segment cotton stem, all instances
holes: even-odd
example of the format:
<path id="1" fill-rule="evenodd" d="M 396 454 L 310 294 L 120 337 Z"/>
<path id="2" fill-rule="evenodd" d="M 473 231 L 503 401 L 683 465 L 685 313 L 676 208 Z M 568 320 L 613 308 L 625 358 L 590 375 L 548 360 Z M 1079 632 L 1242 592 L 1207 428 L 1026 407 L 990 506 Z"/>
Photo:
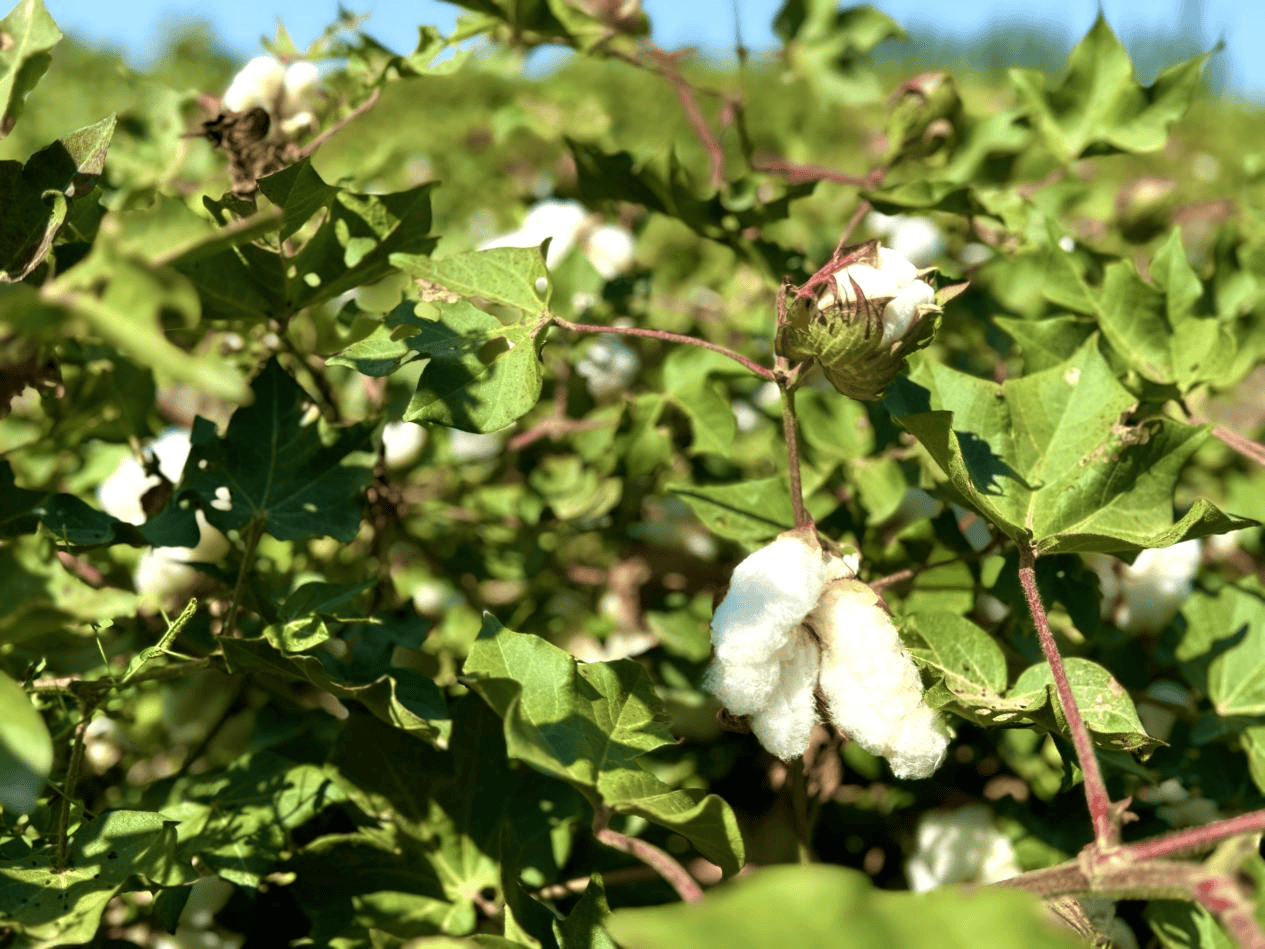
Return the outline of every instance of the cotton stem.
<path id="1" fill-rule="evenodd" d="M 803 497 L 800 456 L 797 432 L 797 420 L 794 403 L 795 389 L 782 382 L 782 417 L 784 438 L 787 451 L 790 494 L 796 528 L 812 528 L 814 523 L 806 508 Z"/>
<path id="2" fill-rule="evenodd" d="M 1029 609 L 1034 621 L 1043 653 L 1050 667 L 1060 705 L 1064 714 L 1082 772 L 1086 797 L 1093 825 L 1095 842 L 1100 849 L 1114 848 L 1119 842 L 1118 817 L 1113 817 L 1111 803 L 1088 730 L 1071 688 L 1063 661 L 1040 596 L 1035 573 L 1035 557 L 1030 547 L 1019 545 L 1019 578 Z"/>
<path id="3" fill-rule="evenodd" d="M 680 343 L 710 350 L 733 360 L 761 378 L 771 381 L 776 379 L 773 371 L 728 348 L 706 340 L 667 331 L 635 327 L 607 326 L 577 323 L 555 316 L 550 320 L 561 328 L 576 332 L 624 335 L 655 339 L 664 342 Z"/>
<path id="4" fill-rule="evenodd" d="M 698 903 L 704 898 L 701 887 L 679 862 L 664 850 L 646 841 L 617 832 L 608 825 L 612 811 L 607 807 L 599 807 L 595 817 L 593 827 L 594 835 L 599 842 L 614 849 L 632 856 L 654 869 L 676 892 L 684 903 Z"/>

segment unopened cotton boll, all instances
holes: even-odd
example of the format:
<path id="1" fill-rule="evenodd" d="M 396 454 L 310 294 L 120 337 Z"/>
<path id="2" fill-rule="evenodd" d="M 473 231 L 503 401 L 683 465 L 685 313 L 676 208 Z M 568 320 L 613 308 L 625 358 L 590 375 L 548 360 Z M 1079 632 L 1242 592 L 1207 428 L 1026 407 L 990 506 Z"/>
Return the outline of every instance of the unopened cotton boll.
<path id="1" fill-rule="evenodd" d="M 600 400 L 624 391 L 636 378 L 640 369 L 640 360 L 636 352 L 615 334 L 602 334 L 588 349 L 576 367 L 577 373 L 586 380 L 590 392 L 594 398 Z"/>
<path id="2" fill-rule="evenodd" d="M 1115 615 L 1116 624 L 1125 632 L 1159 632 L 1173 619 L 1193 590 L 1194 579 L 1201 561 L 1201 548 L 1198 540 L 1188 540 L 1169 547 L 1142 551 L 1131 565 L 1125 567 L 1119 576 L 1120 602 Z"/>
<path id="3" fill-rule="evenodd" d="M 627 229 L 617 225 L 605 224 L 593 230 L 584 241 L 584 253 L 594 268 L 603 279 L 610 280 L 628 270 L 634 260 L 635 246 L 633 236 Z"/>
<path id="4" fill-rule="evenodd" d="M 973 804 L 951 811 L 935 811 L 926 813 L 920 818 L 915 835 L 915 851 L 906 864 L 906 874 L 911 891 L 926 892 L 941 886 L 962 883 L 992 883 L 1011 878 L 1021 873 L 1010 840 L 995 827 L 991 811 L 983 804 Z"/>
<path id="5" fill-rule="evenodd" d="M 837 727 L 865 750 L 886 758 L 897 778 L 924 778 L 934 773 L 946 756 L 950 733 L 938 714 L 925 704 L 920 676 L 879 596 L 859 581 L 842 580 L 830 586 L 809 619 L 822 644 L 820 686 L 828 701 L 830 717 Z"/>

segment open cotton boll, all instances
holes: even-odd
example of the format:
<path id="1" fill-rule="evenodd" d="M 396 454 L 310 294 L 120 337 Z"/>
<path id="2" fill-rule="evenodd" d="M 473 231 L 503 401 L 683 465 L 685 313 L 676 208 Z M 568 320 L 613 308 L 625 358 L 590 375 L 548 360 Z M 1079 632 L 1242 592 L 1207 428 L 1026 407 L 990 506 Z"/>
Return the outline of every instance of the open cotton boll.
<path id="1" fill-rule="evenodd" d="M 610 280 L 628 270 L 634 260 L 635 246 L 633 236 L 627 229 L 617 225 L 605 224 L 593 230 L 584 241 L 584 253 L 594 268 L 603 279 Z"/>
<path id="2" fill-rule="evenodd" d="M 884 344 L 895 342 L 903 338 L 917 318 L 921 306 L 934 305 L 935 291 L 929 284 L 918 279 L 917 268 L 908 260 L 889 247 L 878 246 L 878 264 L 856 263 L 840 269 L 834 276 L 840 299 L 849 305 L 857 301 L 857 290 L 868 301 L 887 299 L 882 316 Z M 818 300 L 818 309 L 825 309 L 837 303 L 834 293 L 826 293 Z"/>
<path id="3" fill-rule="evenodd" d="M 234 76 L 222 98 L 222 108 L 234 112 L 245 112 L 257 107 L 273 113 L 284 90 L 286 79 L 286 68 L 272 56 L 260 56 L 252 59 Z"/>
<path id="4" fill-rule="evenodd" d="M 636 378 L 640 369 L 640 359 L 635 351 L 614 334 L 602 334 L 589 348 L 576 366 L 576 372 L 586 380 L 590 392 L 594 398 L 600 400 L 624 391 Z"/>
<path id="5" fill-rule="evenodd" d="M 546 254 L 546 265 L 553 269 L 563 260 L 576 244 L 589 215 L 588 211 L 576 201 L 547 200 L 538 203 L 530 209 L 520 226 L 514 231 L 487 240 L 478 245 L 479 251 L 503 247 L 517 247 L 524 248 L 537 247 L 547 239 L 552 238 Z"/>
<path id="6" fill-rule="evenodd" d="M 133 577 L 136 591 L 143 597 L 160 603 L 192 591 L 203 575 L 191 563 L 198 562 L 217 563 L 229 552 L 230 544 L 224 534 L 207 522 L 201 510 L 196 512 L 196 521 L 201 535 L 197 547 L 147 547 L 138 561 Z"/>
<path id="7" fill-rule="evenodd" d="M 802 756 L 807 750 L 812 730 L 819 721 L 814 694 L 820 666 L 820 653 L 810 635 L 800 626 L 793 635 L 792 639 L 775 665 L 775 685 L 763 708 L 752 713 L 750 722 L 753 733 L 764 749 L 786 762 Z"/>
<path id="8" fill-rule="evenodd" d="M 407 422 L 390 422 L 384 428 L 382 436 L 385 464 L 390 469 L 397 469 L 409 466 L 417 459 L 425 442 L 425 430 L 418 424 Z"/>
<path id="9" fill-rule="evenodd" d="M 1120 600 L 1115 617 L 1116 624 L 1125 632 L 1158 632 L 1170 622 L 1191 594 L 1195 577 L 1201 561 L 1201 548 L 1198 540 L 1188 540 L 1169 547 L 1142 551 L 1132 565 L 1125 566 L 1119 578 Z"/>
<path id="10" fill-rule="evenodd" d="M 105 512 L 118 519 L 136 525 L 144 524 L 146 518 L 141 501 L 147 492 L 160 484 L 160 477 L 146 474 L 144 464 L 132 454 L 122 459 L 114 472 L 104 480 L 97 490 L 98 500 Z M 190 436 L 188 431 L 173 428 L 167 430 L 147 445 L 145 451 L 153 457 L 161 474 L 174 484 L 179 481 L 190 450 Z"/>
<path id="11" fill-rule="evenodd" d="M 504 439 L 499 433 L 470 433 L 457 429 L 447 428 L 449 439 L 449 450 L 453 460 L 459 463 L 488 461 L 496 458 L 500 453 Z"/>
<path id="12" fill-rule="evenodd" d="M 941 886 L 967 882 L 984 883 L 999 882 L 1021 873 L 1010 840 L 995 827 L 991 811 L 984 804 L 971 804 L 955 810 L 928 812 L 920 818 L 915 834 L 915 851 L 906 864 L 906 875 L 912 892 L 926 892 Z"/>
<path id="13" fill-rule="evenodd" d="M 887 758 L 897 778 L 925 778 L 940 766 L 947 752 L 949 733 L 939 715 L 925 704 L 920 675 L 879 597 L 860 581 L 842 580 L 830 586 L 808 620 L 822 643 L 820 686 L 828 701 L 830 716 L 835 725 L 865 750 Z"/>
<path id="14" fill-rule="evenodd" d="M 711 625 L 712 639 L 717 659 L 722 662 L 754 664 L 767 661 L 790 641 L 792 635 L 820 598 L 824 583 L 824 568 L 820 548 L 812 534 L 791 531 L 783 534 L 739 563 L 732 575 L 729 590 L 715 612 Z"/>

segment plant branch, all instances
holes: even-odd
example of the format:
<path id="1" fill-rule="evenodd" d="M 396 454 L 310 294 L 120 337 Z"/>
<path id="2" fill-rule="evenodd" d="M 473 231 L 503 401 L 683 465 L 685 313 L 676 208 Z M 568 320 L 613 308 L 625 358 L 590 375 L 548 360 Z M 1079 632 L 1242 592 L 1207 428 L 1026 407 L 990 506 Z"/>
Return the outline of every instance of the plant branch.
<path id="1" fill-rule="evenodd" d="M 246 579 L 250 571 L 257 547 L 262 535 L 265 522 L 262 516 L 257 514 L 246 527 L 245 544 L 231 603 L 220 634 L 229 636 L 235 627 L 237 617 L 245 591 Z"/>
<path id="2" fill-rule="evenodd" d="M 683 902 L 696 903 L 702 901 L 703 895 L 701 887 L 679 862 L 664 850 L 646 841 L 617 832 L 608 825 L 612 810 L 604 805 L 597 808 L 592 830 L 596 838 L 602 844 L 632 856 L 654 869 L 676 892 Z"/>
<path id="3" fill-rule="evenodd" d="M 675 53 L 652 47 L 650 52 L 661 74 L 672 86 L 695 133 L 708 155 L 710 166 L 710 186 L 717 190 L 725 181 L 725 161 L 723 148 L 703 115 L 693 87 L 681 74 L 677 64 L 681 58 L 691 54 L 693 50 L 682 50 Z"/>
<path id="4" fill-rule="evenodd" d="M 1208 849 L 1223 839 L 1240 834 L 1265 832 L 1265 810 L 1258 810 L 1231 818 L 1223 819 L 1207 825 L 1177 831 L 1134 843 L 1122 844 L 1121 851 L 1138 860 L 1189 854 Z"/>
<path id="5" fill-rule="evenodd" d="M 319 134 L 298 152 L 297 159 L 301 160 L 310 156 L 323 144 L 349 124 L 373 108 L 381 96 L 381 86 L 374 89 L 367 99 L 350 112 L 333 123 L 330 127 Z"/>
<path id="6" fill-rule="evenodd" d="M 848 175 L 823 166 L 796 163 L 786 159 L 776 158 L 754 159 L 752 166 L 754 171 L 780 175 L 786 178 L 793 183 L 801 183 L 813 181 L 826 181 L 861 188 L 867 188 L 875 186 L 887 169 L 877 169 L 864 176 Z"/>
<path id="7" fill-rule="evenodd" d="M 1039 593 L 1035 571 L 1035 557 L 1029 545 L 1020 544 L 1018 573 L 1030 613 L 1034 620 L 1042 650 L 1050 667 L 1056 690 L 1082 771 L 1087 802 L 1090 812 L 1097 846 L 1103 849 L 1116 847 L 1119 842 L 1119 816 L 1113 814 L 1112 806 L 1089 733 L 1071 688 L 1064 665 Z"/>
<path id="8" fill-rule="evenodd" d="M 782 417 L 783 431 L 787 452 L 790 495 L 796 528 L 813 527 L 814 522 L 806 508 L 803 497 L 800 456 L 797 432 L 797 421 L 794 404 L 795 391 L 793 387 L 783 385 L 781 390 L 782 400 Z"/>
<path id="9" fill-rule="evenodd" d="M 728 348 L 706 340 L 667 331 L 635 327 L 605 326 L 577 323 L 553 315 L 552 322 L 561 328 L 577 332 L 602 333 L 636 336 L 655 339 L 664 342 L 672 342 L 695 346 L 716 352 L 739 363 L 753 373 L 766 380 L 775 381 L 775 375 L 773 371 Z"/>
<path id="10" fill-rule="evenodd" d="M 81 712 L 80 719 L 75 728 L 71 751 L 64 780 L 55 829 L 56 855 L 56 866 L 63 871 L 67 866 L 70 813 L 84 755 L 86 730 L 100 701 L 100 696 L 81 698 Z"/>
<path id="11" fill-rule="evenodd" d="M 1254 462 L 1260 466 L 1265 467 L 1265 446 L 1253 440 L 1238 434 L 1222 426 L 1213 426 L 1212 435 L 1244 457 Z"/>

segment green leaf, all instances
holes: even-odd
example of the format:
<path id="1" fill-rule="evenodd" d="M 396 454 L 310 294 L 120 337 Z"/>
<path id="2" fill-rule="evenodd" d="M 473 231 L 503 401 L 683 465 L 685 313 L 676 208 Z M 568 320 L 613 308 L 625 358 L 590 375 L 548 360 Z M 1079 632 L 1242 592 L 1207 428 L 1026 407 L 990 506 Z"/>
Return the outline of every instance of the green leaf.
<path id="1" fill-rule="evenodd" d="M 1265 716 L 1265 604 L 1262 600 L 1263 588 L 1255 578 L 1247 578 L 1235 584 L 1226 584 L 1214 594 L 1198 590 L 1183 606 L 1182 612 L 1187 621 L 1187 628 L 1176 654 L 1188 678 L 1209 697 L 1218 715 L 1225 717 L 1240 716 Z"/>
<path id="2" fill-rule="evenodd" d="M 3 850 L 4 861 L 0 863 L 0 901 L 6 926 L 13 927 L 26 938 L 19 944 L 28 949 L 46 949 L 87 943 L 96 936 L 105 908 L 128 881 L 137 877 L 163 886 L 191 881 L 191 871 L 175 858 L 175 823 L 160 813 L 116 809 L 80 826 L 70 839 L 65 868 L 58 867 L 52 842 L 35 849 L 18 840 L 11 840 Z"/>
<path id="3" fill-rule="evenodd" d="M 1235 949 L 1237 943 L 1228 937 L 1224 931 L 1204 908 L 1190 903 L 1167 900 L 1155 900 L 1148 903 L 1143 914 L 1163 949 Z"/>
<path id="4" fill-rule="evenodd" d="M 285 288 L 283 310 L 290 313 L 331 300 L 344 293 L 377 281 L 388 275 L 400 263 L 391 260 L 392 255 L 428 255 L 437 241 L 429 233 L 432 222 L 430 195 L 433 184 L 425 184 L 400 192 L 379 195 L 361 194 L 326 184 L 306 158 L 258 181 L 260 192 L 283 210 L 282 239 L 286 239 L 321 211 L 325 214 L 316 230 L 293 258 L 269 252 L 252 263 L 266 287 L 275 282 L 275 275 L 280 272 Z"/>
<path id="5" fill-rule="evenodd" d="M 282 851 L 292 846 L 290 832 L 327 807 L 345 799 L 327 770 L 310 764 L 293 764 L 272 753 L 263 752 L 241 757 L 223 770 L 157 782 L 144 790 L 143 803 L 162 812 L 161 816 L 177 821 L 175 851 L 180 866 L 196 877 L 190 863 L 194 858 L 226 880 L 253 889 L 275 867 Z"/>
<path id="6" fill-rule="evenodd" d="M 334 662 L 305 655 L 283 655 L 264 639 L 224 640 L 223 645 L 227 661 L 235 668 L 269 673 L 288 680 L 305 681 L 341 699 L 357 701 L 378 718 L 434 744 L 445 744 L 452 730 L 443 694 L 432 679 L 411 669 L 395 667 L 370 677 L 341 673 Z"/>
<path id="7" fill-rule="evenodd" d="M 0 23 L 0 139 L 11 132 L 24 107 L 25 99 L 46 71 L 51 61 L 50 51 L 62 38 L 62 34 L 41 0 L 22 0 Z"/>
<path id="8" fill-rule="evenodd" d="M 914 376 L 918 385 L 899 379 L 885 402 L 897 421 L 921 441 L 963 503 L 975 509 L 1018 544 L 1029 544 L 1040 554 L 1089 551 L 1128 553 L 1245 526 L 1251 522 L 1226 515 L 1199 498 L 1176 524 L 1171 521 L 1174 486 L 1185 463 L 1207 436 L 1208 430 L 1159 418 L 1133 427 L 1124 422 L 1136 401 L 1118 382 L 1091 337 L 1072 357 L 1049 369 L 998 384 L 925 360 Z"/>
<path id="9" fill-rule="evenodd" d="M 464 301 L 436 304 L 442 313 L 440 322 L 410 318 L 409 323 L 423 331 L 405 340 L 409 346 L 429 359 L 403 417 L 405 421 L 436 422 L 468 432 L 487 433 L 507 427 L 536 406 L 544 382 L 536 338 L 525 327 L 503 327 L 498 320 Z"/>
<path id="10" fill-rule="evenodd" d="M 1097 663 L 1078 657 L 1069 657 L 1064 662 L 1070 685 L 1085 722 L 1097 744 L 1120 751 L 1148 753 L 1162 743 L 1150 737 L 1142 726 L 1132 699 L 1111 673 Z M 1029 710 L 1034 720 L 1048 729 L 1070 735 L 1062 709 L 1058 701 L 1049 664 L 1032 665 L 1022 673 L 1008 693 L 1008 700 Z"/>
<path id="11" fill-rule="evenodd" d="M 774 29 L 786 46 L 786 57 L 794 73 L 806 80 L 819 101 L 848 105 L 875 100 L 881 93 L 876 74 L 861 59 L 887 38 L 904 38 L 904 32 L 894 20 L 871 5 L 840 8 L 837 0 L 786 0 L 774 18 Z"/>
<path id="12" fill-rule="evenodd" d="M 624 949 L 693 949 L 725 945 L 726 949 L 765 949 L 770 946 L 810 946 L 816 949 L 858 949 L 863 946 L 890 949 L 976 949 L 985 944 L 991 949 L 1067 949 L 1083 945 L 1070 931 L 1057 929 L 1045 916 L 1036 897 L 1015 889 L 981 888 L 967 894 L 952 886 L 922 894 L 874 889 L 863 872 L 832 866 L 770 866 L 711 891 L 702 903 L 616 910 L 608 924 L 611 934 Z"/>
<path id="13" fill-rule="evenodd" d="M 53 760 L 52 740 L 42 718 L 17 682 L 0 671 L 0 808 L 23 815 L 32 810 L 49 775 Z"/>
<path id="14" fill-rule="evenodd" d="M 1094 325 L 1091 321 L 1072 316 L 1049 317 L 1035 320 L 996 316 L 993 321 L 1017 343 L 1022 354 L 1025 374 L 1029 375 L 1055 366 L 1066 361 L 1080 349 L 1094 332 Z"/>
<path id="15" fill-rule="evenodd" d="M 728 485 L 710 486 L 670 486 L 670 490 L 687 504 L 711 531 L 719 536 L 747 544 L 755 544 L 766 541 L 794 526 L 794 515 L 786 481 L 781 476 Z"/>
<path id="16" fill-rule="evenodd" d="M 278 650 L 286 653 L 306 651 L 328 640 L 342 623 L 367 622 L 362 611 L 353 606 L 356 600 L 373 585 L 371 580 L 355 585 L 345 585 L 314 581 L 302 585 L 290 594 L 277 610 L 277 622 L 264 629 L 265 638 Z"/>
<path id="17" fill-rule="evenodd" d="M 1175 385 L 1182 394 L 1202 383 L 1222 381 L 1236 358 L 1236 343 L 1229 325 L 1215 318 L 1197 315 L 1194 308 L 1204 292 L 1201 283 L 1188 262 L 1179 229 L 1175 227 L 1151 263 L 1158 287 L 1144 282 L 1129 261 L 1115 261 L 1107 266 L 1101 289 L 1088 286 L 1067 254 L 1051 247 L 1046 270 L 1052 277 L 1044 291 L 1051 300 L 1095 317 L 1108 343 L 1143 377 L 1160 385 Z"/>
<path id="18" fill-rule="evenodd" d="M 911 640 L 911 653 L 923 666 L 933 670 L 942 677 L 941 681 L 927 691 L 927 701 L 935 707 L 949 706 L 954 710 L 987 725 L 992 721 L 987 712 L 977 715 L 971 714 L 975 708 L 992 709 L 1006 704 L 1001 699 L 1008 682 L 1005 658 L 1000 648 L 986 632 L 965 618 L 948 612 L 926 612 L 913 615 L 904 631 Z"/>
<path id="19" fill-rule="evenodd" d="M 604 927 L 611 914 L 606 898 L 605 888 L 600 874 L 593 874 L 588 885 L 580 899 L 565 919 L 554 923 L 553 928 L 560 949 L 617 949 Z"/>
<path id="20" fill-rule="evenodd" d="M 1069 55 L 1067 73 L 1059 87 L 1047 91 L 1045 74 L 1036 70 L 1010 69 L 1011 80 L 1046 146 L 1064 163 L 1085 155 L 1153 151 L 1165 145 L 1169 126 L 1184 114 L 1199 87 L 1203 64 L 1209 54 L 1198 55 L 1163 71 L 1151 86 L 1143 86 L 1136 82 L 1133 67 L 1126 51 L 1100 12 L 1092 29 Z"/>
<path id="21" fill-rule="evenodd" d="M 63 545 L 78 547 L 90 547 L 122 542 L 139 544 L 143 541 L 135 528 L 105 513 L 94 509 L 77 497 L 68 494 L 26 490 L 17 486 L 11 464 L 5 460 L 0 460 L 0 537 L 12 537 L 35 532 L 41 524 Z"/>
<path id="22" fill-rule="evenodd" d="M 439 259 L 401 255 L 392 259 L 392 264 L 419 281 L 445 289 L 468 300 L 483 300 L 514 308 L 529 316 L 540 316 L 545 310 L 548 296 L 537 288 L 548 280 L 548 271 L 538 248 L 511 248 L 507 247 L 459 254 Z"/>
<path id="23" fill-rule="evenodd" d="M 696 454 L 710 453 L 728 457 L 732 454 L 736 423 L 730 401 L 711 380 L 712 375 L 738 376 L 740 372 L 734 362 L 719 353 L 693 346 L 678 346 L 670 352 L 663 364 L 663 384 L 665 392 L 672 396 L 672 401 L 688 416 L 693 436 L 691 451 Z"/>
<path id="24" fill-rule="evenodd" d="M 607 805 L 617 812 L 635 814 L 682 834 L 727 873 L 736 872 L 743 862 L 743 844 L 731 809 L 720 797 L 670 788 L 644 768 L 639 757 L 674 741 L 664 723 L 664 714 L 643 668 L 632 660 L 585 664 L 540 638 L 504 629 L 489 614 L 464 666 L 469 685 L 503 718 L 508 755 L 573 785 L 596 807 Z"/>
<path id="25" fill-rule="evenodd" d="M 0 283 L 15 282 L 27 277 L 47 256 L 75 201 L 91 192 L 103 170 L 107 150 L 114 131 L 116 118 L 112 115 L 92 125 L 78 130 L 37 152 L 22 166 L 15 162 L 0 162 L 0 205 L 7 209 L 0 221 Z"/>
<path id="26" fill-rule="evenodd" d="M 209 522 L 222 531 L 237 529 L 258 517 L 269 534 L 282 541 L 329 535 L 346 543 L 354 538 L 361 521 L 359 495 L 371 477 L 368 468 L 342 466 L 341 461 L 352 451 L 370 451 L 372 424 L 353 425 L 343 429 L 326 445 L 314 424 L 303 425 L 308 397 L 273 356 L 251 383 L 254 402 L 233 412 L 225 437 L 219 437 L 213 424 L 199 417 L 194 423 L 189 460 L 173 501 L 191 494 L 197 497 Z M 224 510 L 224 499 L 216 494 L 226 488 L 231 506 Z"/>

